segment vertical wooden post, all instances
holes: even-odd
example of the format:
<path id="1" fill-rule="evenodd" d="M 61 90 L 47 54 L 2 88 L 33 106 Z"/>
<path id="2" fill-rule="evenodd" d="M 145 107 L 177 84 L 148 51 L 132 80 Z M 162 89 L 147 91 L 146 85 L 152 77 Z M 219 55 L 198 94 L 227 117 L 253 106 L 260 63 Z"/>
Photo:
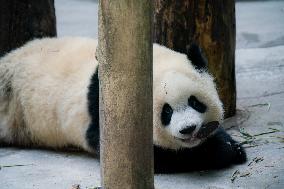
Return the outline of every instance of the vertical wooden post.
<path id="1" fill-rule="evenodd" d="M 15 48 L 19 47 L 28 41 L 34 38 L 39 38 L 47 36 L 56 36 L 56 22 L 54 4 L 54 0 L 1 0 L 0 13 L 0 57 L 11 50 Z"/>
<path id="2" fill-rule="evenodd" d="M 209 63 L 209 71 L 215 76 L 219 94 L 225 109 L 225 117 L 229 117 L 235 115 L 236 103 L 236 93 L 235 70 L 235 45 L 236 41 L 235 10 L 235 0 L 185 0 L 181 1 L 173 0 L 155 0 L 154 29 L 154 41 L 182 53 L 186 53 L 187 48 L 192 42 L 196 42 L 203 48 Z"/>
<path id="3" fill-rule="evenodd" d="M 99 44 L 97 52 L 97 56 L 99 61 L 100 93 L 100 99 L 101 163 L 102 185 L 104 189 L 153 189 L 153 156 L 152 99 L 152 36 L 151 30 L 152 20 L 152 0 L 99 0 Z"/>

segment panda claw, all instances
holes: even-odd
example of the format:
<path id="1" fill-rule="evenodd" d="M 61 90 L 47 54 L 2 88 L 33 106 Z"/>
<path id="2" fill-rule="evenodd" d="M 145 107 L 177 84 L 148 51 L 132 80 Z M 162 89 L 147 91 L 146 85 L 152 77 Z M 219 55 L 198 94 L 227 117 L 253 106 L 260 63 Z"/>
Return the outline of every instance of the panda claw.
<path id="1" fill-rule="evenodd" d="M 235 143 L 234 143 L 232 147 L 233 147 L 233 151 L 234 149 L 236 156 L 235 154 L 234 163 L 237 164 L 241 164 L 247 161 L 247 157 L 244 149 L 241 145 L 241 144 L 237 142 Z"/>

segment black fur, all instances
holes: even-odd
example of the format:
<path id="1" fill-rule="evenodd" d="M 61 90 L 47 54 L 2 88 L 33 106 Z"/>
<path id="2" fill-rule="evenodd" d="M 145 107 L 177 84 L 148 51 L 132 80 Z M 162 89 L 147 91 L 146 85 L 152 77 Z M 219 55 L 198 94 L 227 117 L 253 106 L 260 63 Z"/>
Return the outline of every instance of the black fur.
<path id="1" fill-rule="evenodd" d="M 186 135 L 190 134 L 196 129 L 196 125 L 191 125 L 179 131 L 179 133 Z"/>
<path id="2" fill-rule="evenodd" d="M 165 103 L 162 110 L 161 115 L 161 121 L 164 126 L 166 126 L 170 124 L 171 119 L 173 112 L 173 110 L 171 106 L 167 103 Z"/>
<path id="3" fill-rule="evenodd" d="M 243 148 L 235 141 L 220 127 L 215 134 L 209 138 L 202 144 L 194 148 L 175 151 L 164 149 L 160 147 L 154 146 L 154 159 L 155 173 L 168 173 L 185 172 L 201 170 L 216 169 L 224 168 L 229 166 L 233 164 L 238 164 L 242 163 L 246 161 L 246 154 Z"/>
<path id="4" fill-rule="evenodd" d="M 191 60 L 191 61 L 195 68 L 196 69 L 200 71 L 204 71 L 207 70 L 208 66 L 208 64 L 207 60 L 203 54 L 200 48 L 197 44 L 193 43 L 188 49 L 187 47 L 187 53 L 186 53 L 189 60 Z"/>
<path id="5" fill-rule="evenodd" d="M 188 100 L 188 105 L 194 109 L 195 110 L 201 113 L 205 113 L 206 109 L 207 111 L 207 106 L 201 102 L 194 96 L 192 94 Z"/>
<path id="6" fill-rule="evenodd" d="M 89 146 L 97 152 L 99 153 L 99 84 L 98 73 L 98 69 L 97 67 L 95 74 L 92 76 L 89 88 L 88 97 L 88 108 L 91 119 L 91 122 L 86 133 L 87 143 L 88 141 Z"/>

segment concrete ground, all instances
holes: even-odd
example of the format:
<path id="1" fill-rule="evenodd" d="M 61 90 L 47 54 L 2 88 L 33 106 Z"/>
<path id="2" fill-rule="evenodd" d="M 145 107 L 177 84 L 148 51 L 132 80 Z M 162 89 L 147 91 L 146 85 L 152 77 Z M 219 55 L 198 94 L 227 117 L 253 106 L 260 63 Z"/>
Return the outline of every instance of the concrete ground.
<path id="1" fill-rule="evenodd" d="M 236 8 L 237 18 L 237 36 L 236 69 L 238 97 L 237 103 L 238 111 L 237 116 L 225 121 L 225 126 L 234 137 L 244 143 L 248 156 L 248 162 L 244 164 L 217 171 L 207 171 L 182 174 L 155 175 L 155 186 L 160 189 L 177 189 L 200 188 L 208 189 L 245 188 L 269 189 L 284 188 L 284 88 L 284 1 L 259 1 L 245 2 L 237 2 Z M 37 149 L 27 149 L 1 148 L 0 153 L 0 189 L 45 189 L 49 188 L 58 189 L 71 189 L 73 185 L 79 184 L 81 189 L 89 189 L 100 184 L 100 170 L 98 161 L 86 153 L 74 152 L 59 152 Z M 59 36 L 66 35 L 72 35 L 97 36 L 97 12 L 96 1 L 86 0 L 56 0 Z M 94 25 L 93 29 L 88 27 Z"/>

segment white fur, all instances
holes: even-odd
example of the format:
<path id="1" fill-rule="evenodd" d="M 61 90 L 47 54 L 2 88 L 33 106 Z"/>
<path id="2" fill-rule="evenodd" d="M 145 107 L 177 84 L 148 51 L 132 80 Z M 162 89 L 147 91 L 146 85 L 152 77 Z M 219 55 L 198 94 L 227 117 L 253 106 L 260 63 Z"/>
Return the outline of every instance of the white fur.
<path id="1" fill-rule="evenodd" d="M 86 131 L 90 122 L 87 106 L 87 96 L 90 79 L 98 64 L 95 58 L 95 53 L 97 41 L 92 39 L 84 38 L 65 37 L 60 39 L 47 39 L 35 40 L 12 52 L 0 59 L 0 140 L 10 143 L 34 144 L 51 147 L 60 147 L 71 145 L 90 150 L 85 138 Z M 154 45 L 153 62 L 153 78 L 154 104 L 153 109 L 154 143 L 163 147 L 175 149 L 183 147 L 191 147 L 197 145 L 200 141 L 194 139 L 188 143 L 182 142 L 176 138 L 185 138 L 177 132 L 191 123 L 199 126 L 203 123 L 211 121 L 222 121 L 223 111 L 212 77 L 206 73 L 200 73 L 195 70 L 186 56 L 158 45 Z M 173 106 L 174 112 L 170 126 L 164 127 L 161 123 L 161 109 L 166 102 Z M 186 105 L 190 95 L 194 95 L 208 107 L 207 113 L 201 114 Z M 12 88 L 11 93 L 7 92 L 8 87 Z"/>
<path id="2" fill-rule="evenodd" d="M 12 86 L 12 93 L 7 107 L 2 110 L 0 114 L 6 116 L 0 118 L 6 125 L 1 124 L 1 128 L 5 130 L 10 129 L 10 134 L 6 132 L 5 142 L 11 142 L 18 141 L 23 144 L 29 141 L 38 145 L 53 147 L 62 147 L 68 145 L 74 145 L 88 149 L 85 139 L 85 133 L 90 121 L 88 115 L 86 94 L 88 90 L 89 80 L 97 65 L 95 58 L 96 40 L 80 38 L 63 38 L 61 39 L 50 39 L 36 40 L 29 43 L 23 47 L 12 52 L 0 60 L 0 90 L 6 84 L 5 78 L 9 78 Z M 19 139 L 13 138 L 12 134 L 18 136 L 25 128 L 28 131 Z"/>

